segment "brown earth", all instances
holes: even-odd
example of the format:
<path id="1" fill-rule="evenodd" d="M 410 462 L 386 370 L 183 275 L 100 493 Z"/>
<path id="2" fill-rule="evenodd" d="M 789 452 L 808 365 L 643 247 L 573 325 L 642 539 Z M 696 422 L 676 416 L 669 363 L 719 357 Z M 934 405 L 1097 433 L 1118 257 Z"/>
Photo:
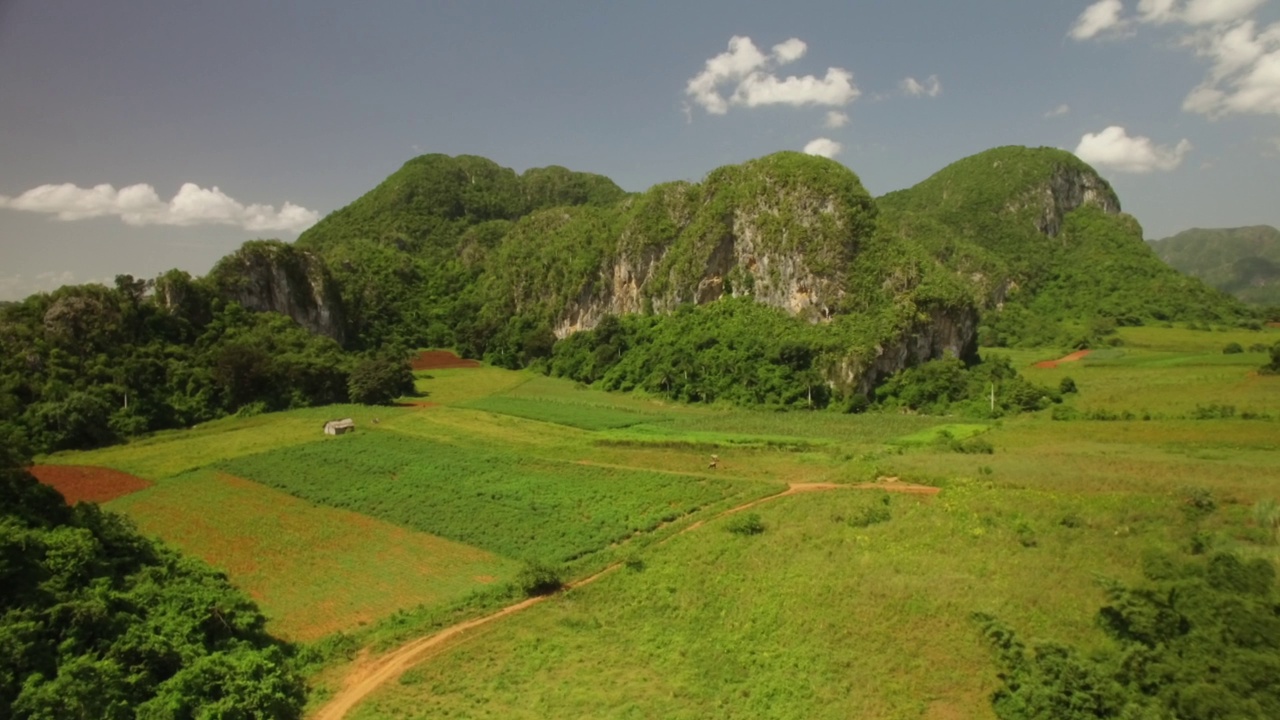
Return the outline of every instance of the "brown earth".
<path id="1" fill-rule="evenodd" d="M 422 351 L 412 362 L 412 369 L 419 370 L 476 368 L 482 366 L 479 361 L 461 358 L 451 351 L 445 350 L 434 350 L 432 351 Z"/>
<path id="2" fill-rule="evenodd" d="M 416 639 L 376 659 L 362 658 L 347 676 L 341 689 L 312 716 L 311 720 L 342 720 L 356 705 L 382 685 L 396 679 L 417 663 L 433 655 L 432 650 L 441 651 L 445 643 L 467 631 L 529 608 L 553 596 L 547 595 L 530 598 L 488 615 L 460 623 L 428 636 Z M 713 520 L 791 495 L 846 489 L 880 489 L 895 492 L 931 495 L 939 493 L 939 488 L 896 482 L 896 478 L 886 478 L 884 482 L 844 485 L 829 483 L 791 483 L 785 491 L 732 508 L 716 515 Z M 588 577 L 565 585 L 560 594 L 587 585 L 619 568 L 621 563 L 615 563 Z M 706 521 L 699 521 L 682 530 L 678 535 L 692 531 L 704 525 Z"/>
<path id="3" fill-rule="evenodd" d="M 1035 364 L 1035 368 L 1048 369 L 1052 369 L 1057 367 L 1061 363 L 1075 362 L 1089 355 L 1092 351 L 1087 349 L 1074 352 L 1056 360 L 1043 361 Z"/>
<path id="4" fill-rule="evenodd" d="M 42 483 L 52 487 L 62 494 L 69 506 L 81 501 L 101 503 L 116 499 L 144 489 L 151 486 L 151 482 L 123 472 L 107 468 L 88 466 L 50 465 L 38 465 L 30 468 L 30 472 Z"/>

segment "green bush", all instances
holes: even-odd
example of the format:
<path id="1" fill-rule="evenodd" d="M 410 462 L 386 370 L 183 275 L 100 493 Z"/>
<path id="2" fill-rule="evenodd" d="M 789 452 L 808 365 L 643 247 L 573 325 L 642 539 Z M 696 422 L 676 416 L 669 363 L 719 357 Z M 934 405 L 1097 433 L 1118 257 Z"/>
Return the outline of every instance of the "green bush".
<path id="1" fill-rule="evenodd" d="M 530 597 L 552 594 L 562 588 L 564 584 L 559 571 L 551 565 L 538 561 L 527 561 L 515 578 L 515 583 L 521 592 Z"/>
<path id="2" fill-rule="evenodd" d="M 1222 349 L 1223 354 L 1240 354 L 1244 352 L 1244 348 L 1237 342 L 1230 342 L 1224 346 L 1223 351 Z"/>
<path id="3" fill-rule="evenodd" d="M 954 452 L 965 454 L 994 454 L 995 448 L 990 442 L 983 438 L 979 437 L 976 437 L 965 440 L 951 440 L 949 447 Z"/>
<path id="4" fill-rule="evenodd" d="M 887 522 L 891 520 L 890 501 L 889 494 L 885 493 L 878 503 L 863 507 L 859 512 L 846 521 L 849 526 L 856 528 L 863 528 L 878 524 Z"/>
<path id="5" fill-rule="evenodd" d="M 1062 395 L 1077 393 L 1078 389 L 1076 383 L 1073 378 L 1066 376 L 1068 377 L 1063 377 L 1059 383 L 1059 391 Z"/>
<path id="6" fill-rule="evenodd" d="M 732 516 L 726 524 L 726 530 L 731 533 L 743 536 L 755 535 L 763 533 L 766 529 L 759 514 L 755 513 L 749 513 L 745 514 L 736 514 Z"/>

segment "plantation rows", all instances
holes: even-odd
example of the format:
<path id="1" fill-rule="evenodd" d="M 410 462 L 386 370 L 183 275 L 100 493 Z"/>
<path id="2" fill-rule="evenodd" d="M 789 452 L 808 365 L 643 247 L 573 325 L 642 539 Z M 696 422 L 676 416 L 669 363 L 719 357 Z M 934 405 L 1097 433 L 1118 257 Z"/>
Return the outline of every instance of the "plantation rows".
<path id="1" fill-rule="evenodd" d="M 271 486 L 316 503 L 356 511 L 406 527 L 474 545 L 508 557 L 560 562 L 585 555 L 706 505 L 740 493 L 759 491 L 764 485 L 533 459 L 499 451 L 470 449 L 408 437 L 385 431 L 367 432 L 231 460 L 220 465 L 227 472 Z"/>

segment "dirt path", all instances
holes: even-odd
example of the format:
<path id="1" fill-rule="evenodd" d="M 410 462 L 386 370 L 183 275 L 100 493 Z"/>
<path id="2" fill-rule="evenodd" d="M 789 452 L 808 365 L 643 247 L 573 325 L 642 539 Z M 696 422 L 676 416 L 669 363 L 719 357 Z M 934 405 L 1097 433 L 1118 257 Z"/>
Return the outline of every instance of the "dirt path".
<path id="1" fill-rule="evenodd" d="M 1056 360 L 1043 361 L 1035 363 L 1034 367 L 1044 369 L 1051 369 L 1055 368 L 1062 363 L 1068 363 L 1077 361 L 1085 357 L 1092 352 L 1087 349 L 1074 352 Z"/>
<path id="2" fill-rule="evenodd" d="M 343 720 L 352 709 L 383 684 L 394 680 L 448 641 L 461 635 L 465 632 L 527 609 L 556 595 L 547 595 L 530 598 L 502 609 L 489 615 L 459 623 L 431 635 L 416 639 L 378 658 L 359 663 L 347 676 L 341 689 L 312 716 L 310 720 Z M 785 491 L 749 502 L 724 511 L 707 520 L 694 523 L 671 537 L 693 531 L 708 522 L 792 495 L 843 489 L 864 490 L 876 489 L 902 493 L 932 495 L 939 493 L 939 488 L 898 482 L 893 478 L 885 482 L 845 485 L 830 483 L 791 483 Z M 567 584 L 558 594 L 588 585 L 619 568 L 622 563 L 615 563 L 591 576 Z"/>

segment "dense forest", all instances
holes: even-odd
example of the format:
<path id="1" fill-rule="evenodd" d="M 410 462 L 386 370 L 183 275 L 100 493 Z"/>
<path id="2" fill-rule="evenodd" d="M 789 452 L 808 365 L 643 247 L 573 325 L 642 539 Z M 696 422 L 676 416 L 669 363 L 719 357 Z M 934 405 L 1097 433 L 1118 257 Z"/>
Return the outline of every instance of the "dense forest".
<path id="1" fill-rule="evenodd" d="M 59 493 L 39 483 L 21 467 L 24 458 L 0 444 L 0 718 L 60 719 L 64 718 L 182 720 L 197 718 L 297 718 L 305 698 L 305 683 L 293 668 L 292 650 L 266 634 L 264 616 L 223 574 L 139 536 L 126 519 L 83 502 L 69 509 Z"/>
<path id="2" fill-rule="evenodd" d="M 1280 231 L 1268 225 L 1222 229 L 1191 229 L 1165 239 L 1150 242 L 1152 248 L 1163 260 L 1176 269 L 1251 304 L 1280 308 Z"/>

